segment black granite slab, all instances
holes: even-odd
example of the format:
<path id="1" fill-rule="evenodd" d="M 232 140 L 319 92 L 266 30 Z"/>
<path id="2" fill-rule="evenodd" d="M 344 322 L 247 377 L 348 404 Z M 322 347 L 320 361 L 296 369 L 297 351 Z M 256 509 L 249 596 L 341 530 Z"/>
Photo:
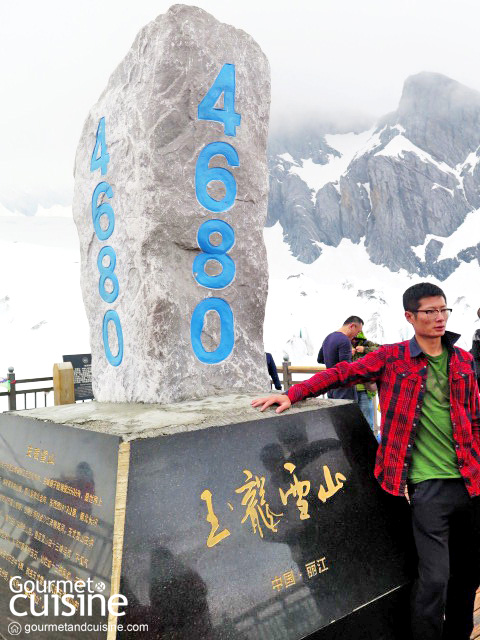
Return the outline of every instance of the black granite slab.
<path id="1" fill-rule="evenodd" d="M 406 563 L 410 527 L 407 500 L 390 496 L 380 489 L 373 476 L 376 442 L 358 407 L 352 404 L 307 412 L 284 414 L 270 419 L 132 442 L 122 572 L 122 591 L 130 600 L 124 624 L 149 623 L 149 633 L 119 632 L 117 638 L 154 638 L 186 640 L 298 640 L 318 631 L 314 638 L 374 638 L 361 635 L 331 635 L 335 625 L 350 625 L 357 609 L 365 619 L 370 603 L 388 594 L 389 607 L 409 579 Z M 375 631 L 379 640 L 403 640 L 389 621 Z"/>
<path id="2" fill-rule="evenodd" d="M 97 625 L 108 620 L 108 615 L 102 616 L 97 599 L 91 616 L 77 613 L 72 616 L 31 616 L 28 601 L 18 600 L 15 605 L 18 612 L 28 612 L 27 616 L 16 616 L 8 609 L 12 594 L 8 583 L 11 577 L 20 576 L 22 580 L 91 580 L 99 592 L 109 596 L 112 566 L 112 545 L 119 438 L 98 433 L 21 417 L 17 415 L 0 414 L 0 633 L 0 637 L 11 637 L 8 626 L 14 621 L 21 624 L 24 630 L 17 637 L 36 637 L 34 633 L 24 634 L 26 625 L 38 625 L 50 623 L 69 624 L 88 622 Z M 52 640 L 70 638 L 98 639 L 107 637 L 107 632 L 98 629 L 73 633 L 66 629 L 61 632 L 53 630 L 39 636 Z M 43 592 L 34 610 L 38 613 L 44 610 Z M 49 598 L 49 614 L 52 613 L 53 600 Z M 70 610 L 61 606 L 59 612 Z"/>
<path id="3" fill-rule="evenodd" d="M 330 625 L 309 636 L 307 640 L 412 640 L 410 625 L 409 608 L 411 585 L 407 584 L 378 599 Z"/>

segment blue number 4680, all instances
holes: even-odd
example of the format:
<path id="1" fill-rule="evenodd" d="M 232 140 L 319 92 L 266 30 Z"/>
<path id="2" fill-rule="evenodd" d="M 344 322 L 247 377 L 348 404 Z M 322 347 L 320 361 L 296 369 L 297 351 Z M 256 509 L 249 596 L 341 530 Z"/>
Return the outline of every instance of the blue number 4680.
<path id="1" fill-rule="evenodd" d="M 214 121 L 223 123 L 225 134 L 232 137 L 236 136 L 236 127 L 240 125 L 241 119 L 240 114 L 235 112 L 235 65 L 226 63 L 222 68 L 214 82 L 198 106 L 198 119 Z M 223 93 L 223 108 L 217 108 L 215 106 Z"/>

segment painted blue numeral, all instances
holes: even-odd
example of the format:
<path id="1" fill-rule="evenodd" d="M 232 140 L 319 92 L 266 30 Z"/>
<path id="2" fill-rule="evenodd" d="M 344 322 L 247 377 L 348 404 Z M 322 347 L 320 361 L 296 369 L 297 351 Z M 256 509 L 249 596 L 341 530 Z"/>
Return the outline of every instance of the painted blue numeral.
<path id="1" fill-rule="evenodd" d="M 103 320 L 103 329 L 102 329 L 105 352 L 107 359 L 112 366 L 118 366 L 122 363 L 124 346 L 123 339 L 123 334 L 119 317 L 117 312 L 113 310 L 108 310 L 105 314 Z M 113 322 L 117 333 L 118 350 L 117 355 L 114 356 L 111 352 L 108 335 L 108 326 L 109 322 Z"/>
<path id="2" fill-rule="evenodd" d="M 235 238 L 235 234 L 233 229 L 227 222 L 220 220 L 206 220 L 200 227 L 198 231 L 197 238 L 198 245 L 204 252 L 212 254 L 220 254 L 227 253 L 234 246 Z M 219 233 L 222 237 L 221 243 L 217 245 L 212 244 L 210 237 L 215 233 Z"/>
<path id="3" fill-rule="evenodd" d="M 193 275 L 198 284 L 206 288 L 219 289 L 227 287 L 232 281 L 235 275 L 235 263 L 228 255 L 208 254 L 202 253 L 196 257 L 193 263 Z M 222 272 L 216 275 L 208 275 L 205 271 L 205 266 L 208 260 L 216 260 L 222 267 Z"/>
<path id="4" fill-rule="evenodd" d="M 94 229 L 99 240 L 103 241 L 109 238 L 113 233 L 115 225 L 114 211 L 110 204 L 106 202 L 98 205 L 98 199 L 101 194 L 106 194 L 108 198 L 112 198 L 114 194 L 112 188 L 107 182 L 103 181 L 97 185 L 92 196 L 92 213 Z M 102 215 L 106 215 L 108 219 L 108 225 L 104 231 L 100 225 L 100 220 Z"/>
<path id="5" fill-rule="evenodd" d="M 234 205 L 237 189 L 236 181 L 231 172 L 224 168 L 216 167 L 209 168 L 209 162 L 214 156 L 219 155 L 224 156 L 229 165 L 235 167 L 239 166 L 239 159 L 236 151 L 230 144 L 223 142 L 214 142 L 207 145 L 200 153 L 196 164 L 195 175 L 195 180 L 196 196 L 200 204 L 209 211 L 217 213 L 226 211 Z M 220 200 L 216 200 L 209 195 L 207 191 L 207 185 L 213 181 L 217 181 L 222 182 L 225 187 L 225 196 Z"/>
<path id="6" fill-rule="evenodd" d="M 93 193 L 91 206 L 94 229 L 99 241 L 105 241 L 112 235 L 115 225 L 114 211 L 110 204 L 106 202 L 98 205 L 98 200 L 101 194 L 105 194 L 110 200 L 114 195 L 111 187 L 107 182 L 103 181 L 98 184 Z M 122 329 L 118 313 L 113 310 L 109 310 L 104 314 L 102 330 L 105 353 L 108 361 L 112 366 L 119 366 L 123 359 L 124 346 Z M 117 276 L 114 272 L 116 264 L 116 254 L 111 246 L 105 246 L 100 250 L 97 260 L 97 265 L 100 273 L 99 286 L 99 294 L 105 302 L 112 303 L 117 299 L 119 292 L 119 284 Z M 105 132 L 105 118 L 101 117 L 97 130 L 95 146 L 92 154 L 90 166 L 91 173 L 100 167 L 102 176 L 106 174 L 110 157 L 108 153 Z M 110 321 L 114 324 L 117 336 L 118 350 L 115 357 L 112 353 L 109 342 L 108 329 Z M 103 230 L 100 224 L 101 217 L 106 215 L 108 222 L 107 228 Z M 111 282 L 113 287 L 111 292 L 107 292 L 105 286 L 107 279 Z M 103 260 L 107 256 L 109 260 L 108 266 L 103 265 Z"/>
<path id="7" fill-rule="evenodd" d="M 234 318 L 231 308 L 225 300 L 218 298 L 207 298 L 199 303 L 192 314 L 190 331 L 193 350 L 197 358 L 205 364 L 215 364 L 223 361 L 230 355 L 234 346 Z M 226 222 L 219 220 L 208 220 L 201 225 L 197 237 L 198 244 L 202 252 L 195 259 L 193 265 L 193 275 L 199 285 L 213 289 L 220 289 L 230 285 L 235 275 L 235 264 L 227 253 L 233 247 L 235 240 L 234 230 Z M 208 167 L 213 156 L 222 155 L 230 167 L 239 167 L 239 159 L 236 150 L 230 145 L 224 142 L 214 142 L 207 145 L 200 153 L 196 164 L 195 177 L 196 196 L 199 203 L 210 212 L 220 213 L 228 210 L 234 206 L 237 190 L 236 180 L 231 171 L 222 167 Z M 225 135 L 236 137 L 236 127 L 240 126 L 241 116 L 235 110 L 235 65 L 225 63 L 214 82 L 198 106 L 198 119 L 223 123 Z M 206 314 L 213 311 L 218 314 L 220 322 L 220 341 L 217 348 L 210 352 L 205 350 L 201 338 Z M 207 186 L 214 181 L 222 183 L 225 189 L 225 194 L 219 201 L 214 198 L 208 193 Z M 221 265 L 222 269 L 221 273 L 215 276 L 205 274 L 205 266 L 208 261 L 215 261 Z M 221 235 L 221 243 L 212 244 L 211 237 L 215 232 Z M 223 95 L 223 106 L 216 107 Z"/>
<path id="8" fill-rule="evenodd" d="M 229 356 L 233 349 L 234 343 L 234 320 L 232 311 L 229 305 L 225 300 L 213 297 L 202 300 L 197 306 L 192 314 L 191 323 L 191 341 L 194 353 L 201 362 L 207 364 L 216 364 L 223 361 Z M 214 311 L 218 313 L 221 327 L 220 332 L 220 342 L 216 350 L 209 352 L 204 349 L 201 339 L 201 335 L 203 330 L 205 315 L 210 311 Z"/>
<path id="9" fill-rule="evenodd" d="M 115 252 L 111 246 L 105 246 L 100 250 L 97 261 L 97 265 L 100 273 L 99 286 L 99 291 L 100 295 L 105 302 L 110 303 L 114 302 L 118 296 L 119 292 L 119 284 L 118 279 L 114 272 L 116 264 L 116 256 Z M 111 281 L 113 285 L 113 289 L 112 292 L 106 292 L 105 285 L 107 279 Z M 108 266 L 103 265 L 103 260 L 105 256 L 108 256 L 109 260 Z"/>
<path id="10" fill-rule="evenodd" d="M 203 252 L 196 257 L 193 264 L 193 275 L 198 284 L 207 288 L 218 289 L 224 288 L 230 284 L 234 278 L 235 274 L 235 263 L 226 253 L 233 247 L 235 240 L 235 236 L 233 228 L 225 222 L 221 220 L 208 220 L 200 226 L 197 237 L 198 244 Z M 205 265 L 210 260 L 217 261 L 222 267 L 222 273 L 215 275 L 209 275 L 205 273 Z M 213 245 L 210 240 L 210 236 L 214 233 L 220 233 L 223 239 L 219 245 Z"/>
<path id="11" fill-rule="evenodd" d="M 107 167 L 110 157 L 107 151 L 107 147 L 105 133 L 105 117 L 101 117 L 97 130 L 95 146 L 92 154 L 90 168 L 91 172 L 95 171 L 97 168 L 101 168 L 101 174 L 105 175 L 107 171 Z M 98 157 L 99 150 L 100 148 L 100 154 Z"/>
<path id="12" fill-rule="evenodd" d="M 198 119 L 220 122 L 224 124 L 224 131 L 227 136 L 236 136 L 236 127 L 240 126 L 241 118 L 240 114 L 235 112 L 235 65 L 231 64 L 224 64 L 219 74 L 203 99 L 198 106 Z M 223 93 L 223 108 L 216 108 L 215 106 L 219 100 Z"/>

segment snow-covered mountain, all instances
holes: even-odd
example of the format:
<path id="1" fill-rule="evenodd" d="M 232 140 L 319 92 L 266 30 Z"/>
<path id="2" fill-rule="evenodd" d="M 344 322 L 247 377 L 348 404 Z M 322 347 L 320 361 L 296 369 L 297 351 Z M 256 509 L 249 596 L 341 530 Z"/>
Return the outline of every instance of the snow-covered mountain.
<path id="1" fill-rule="evenodd" d="M 271 139 L 269 159 L 271 172 L 268 226 L 280 223 L 286 241 L 297 258 L 308 265 L 321 255 L 323 245 L 338 247 L 344 238 L 357 244 L 363 241 L 371 261 L 395 271 L 403 268 L 410 273 L 444 280 L 465 262 L 480 262 L 480 94 L 440 74 L 421 73 L 407 79 L 397 111 L 384 117 L 368 131 L 333 135 L 318 130 L 310 131 L 303 124 L 296 137 L 289 128 L 287 136 L 276 131 Z M 456 239 L 447 242 L 454 233 Z"/>
<path id="2" fill-rule="evenodd" d="M 71 192 L 66 189 L 53 191 L 48 186 L 31 186 L 19 188 L 6 187 L 0 184 L 0 216 L 16 214 L 28 216 L 41 215 L 59 216 L 63 217 L 70 207 L 72 198 Z"/>
<path id="3" fill-rule="evenodd" d="M 283 240 L 283 232 L 280 223 L 264 231 L 269 265 L 269 285 L 264 332 L 265 348 L 273 354 L 278 365 L 286 354 L 293 364 L 316 364 L 317 353 L 325 335 L 339 328 L 348 315 L 359 315 L 365 322 L 364 331 L 368 338 L 380 343 L 390 343 L 412 337 L 411 325 L 405 321 L 401 295 L 409 286 L 426 279 L 416 274 L 411 274 L 403 269 L 393 273 L 388 267 L 372 263 L 363 239 L 357 244 L 343 238 L 337 247 L 321 244 L 322 254 L 312 263 L 301 263 Z M 479 269 L 476 261 L 462 263 L 443 283 L 434 277 L 427 278 L 445 290 L 448 303 L 454 309 L 447 328 L 462 335 L 457 345 L 469 350 L 474 329 L 480 326 L 476 313 L 479 306 Z"/>

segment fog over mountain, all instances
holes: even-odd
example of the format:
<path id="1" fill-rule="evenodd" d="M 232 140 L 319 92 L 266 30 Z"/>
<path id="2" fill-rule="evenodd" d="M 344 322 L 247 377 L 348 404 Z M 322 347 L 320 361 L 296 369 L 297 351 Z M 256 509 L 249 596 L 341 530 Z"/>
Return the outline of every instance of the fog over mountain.
<path id="1" fill-rule="evenodd" d="M 432 275 L 442 281 L 456 270 L 461 262 L 480 261 L 480 150 L 480 94 L 441 74 L 424 72 L 407 78 L 397 111 L 384 116 L 371 130 L 342 133 L 301 124 L 295 133 L 290 125 L 285 135 L 272 131 L 269 150 L 270 192 L 267 226 L 280 222 L 286 241 L 295 257 L 308 264 L 316 260 L 325 246 L 337 247 L 344 237 L 356 244 L 363 239 L 372 263 L 386 266 L 393 271 L 402 270 L 425 277 Z M 453 251 L 446 238 L 456 234 Z"/>
<path id="2" fill-rule="evenodd" d="M 41 186 L 29 186 L 28 188 L 16 189 L 0 186 L 0 216 L 2 207 L 7 212 L 21 214 L 28 216 L 36 215 L 40 209 L 47 209 L 62 206 L 60 207 L 70 206 L 72 201 L 72 193 L 65 189 L 61 191 L 49 189 L 48 184 Z"/>

